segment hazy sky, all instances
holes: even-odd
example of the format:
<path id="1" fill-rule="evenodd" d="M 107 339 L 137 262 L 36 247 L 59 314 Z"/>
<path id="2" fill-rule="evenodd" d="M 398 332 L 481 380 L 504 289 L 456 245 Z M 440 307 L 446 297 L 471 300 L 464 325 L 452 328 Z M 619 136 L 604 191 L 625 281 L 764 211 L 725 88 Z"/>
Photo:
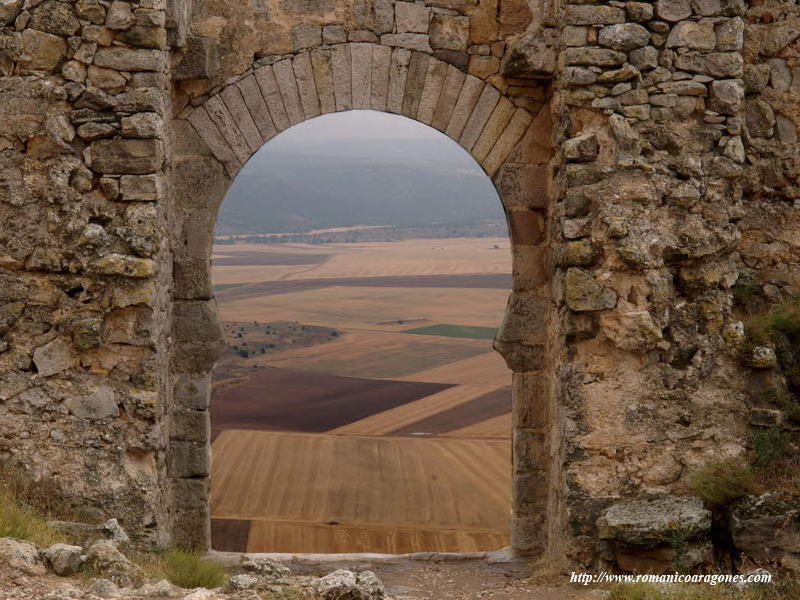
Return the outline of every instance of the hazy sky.
<path id="1" fill-rule="evenodd" d="M 411 119 L 398 115 L 368 110 L 355 110 L 325 115 L 303 122 L 291 128 L 275 138 L 272 143 L 278 142 L 307 143 L 320 136 L 331 138 L 358 139 L 392 138 L 397 139 L 434 139 L 444 137 L 439 131 Z"/>

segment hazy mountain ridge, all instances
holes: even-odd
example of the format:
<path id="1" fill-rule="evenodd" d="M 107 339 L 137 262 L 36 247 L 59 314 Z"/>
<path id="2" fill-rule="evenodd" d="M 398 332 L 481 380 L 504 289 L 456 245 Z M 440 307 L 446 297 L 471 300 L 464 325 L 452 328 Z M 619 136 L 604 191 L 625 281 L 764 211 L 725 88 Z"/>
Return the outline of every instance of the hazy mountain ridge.
<path id="1" fill-rule="evenodd" d="M 341 140 L 325 140 L 313 146 L 286 144 L 274 149 L 267 146 L 251 161 L 237 178 L 222 207 L 218 221 L 217 234 L 299 232 L 315 229 L 361 225 L 417 226 L 430 224 L 455 225 L 503 217 L 501 205 L 491 182 L 480 168 L 466 153 L 454 151 L 450 140 L 412 139 L 386 140 L 377 138 L 349 144 Z"/>

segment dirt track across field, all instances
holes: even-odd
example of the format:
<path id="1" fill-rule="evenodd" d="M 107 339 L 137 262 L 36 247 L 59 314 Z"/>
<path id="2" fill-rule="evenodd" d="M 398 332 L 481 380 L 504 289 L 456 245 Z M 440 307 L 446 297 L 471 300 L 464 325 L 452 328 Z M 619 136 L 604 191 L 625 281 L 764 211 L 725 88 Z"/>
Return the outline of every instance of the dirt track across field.
<path id="1" fill-rule="evenodd" d="M 247 382 L 234 386 L 223 387 L 213 394 L 211 408 L 211 418 L 215 431 L 235 429 L 312 432 L 324 432 L 439 392 L 450 386 L 445 384 L 351 378 L 266 367 L 247 374 Z"/>
<path id="2" fill-rule="evenodd" d="M 467 288 L 507 290 L 511 288 L 511 274 L 471 274 L 371 277 L 358 278 L 352 277 L 317 279 L 291 279 L 248 284 L 221 291 L 217 295 L 218 301 L 223 302 L 324 288 L 334 286 L 420 288 Z"/>
<path id="3" fill-rule="evenodd" d="M 213 267 L 238 266 L 275 266 L 308 265 L 323 264 L 328 258 L 329 254 L 316 254 L 236 250 L 228 251 L 219 248 L 216 256 L 212 258 Z"/>

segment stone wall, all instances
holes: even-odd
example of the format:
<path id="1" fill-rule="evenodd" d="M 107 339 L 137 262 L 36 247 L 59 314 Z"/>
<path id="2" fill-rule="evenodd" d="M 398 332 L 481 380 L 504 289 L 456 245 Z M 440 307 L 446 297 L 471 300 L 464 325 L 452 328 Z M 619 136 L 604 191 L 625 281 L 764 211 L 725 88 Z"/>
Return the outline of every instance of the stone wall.
<path id="1" fill-rule="evenodd" d="M 117 515 L 144 543 L 165 543 L 169 538 L 164 416 L 171 394 L 168 383 L 171 264 L 164 173 L 168 151 L 169 80 L 164 7 L 157 1 L 129 2 L 5 0 L 0 5 L 0 210 L 3 225 L 0 237 L 0 335 L 0 457 L 23 467 L 34 479 L 52 479 L 63 492 L 65 501 L 91 516 Z"/>
<path id="2" fill-rule="evenodd" d="M 246 36 L 253 22 L 240 16 L 249 9 L 205 5 L 197 9 L 185 50 L 176 57 L 174 105 L 173 207 L 176 212 L 175 296 L 186 326 L 175 341 L 202 345 L 199 353 L 193 350 L 173 363 L 177 379 L 175 420 L 207 419 L 208 395 L 208 379 L 220 334 L 216 326 L 208 264 L 216 215 L 234 175 L 264 143 L 294 124 L 328 113 L 352 109 L 369 109 L 400 114 L 435 128 L 464 147 L 496 182 L 508 216 L 514 255 L 514 288 L 506 321 L 496 343 L 514 371 L 541 380 L 545 359 L 546 270 L 544 246 L 552 122 L 545 104 L 555 48 L 535 58 L 537 69 L 530 68 L 531 36 L 515 37 L 507 50 L 505 40 L 512 30 L 511 10 L 519 10 L 514 31 L 521 32 L 532 20 L 526 6 L 505 8 L 506 21 L 488 21 L 482 10 L 498 11 L 497 6 L 455 2 L 389 2 L 350 6 L 331 5 L 331 10 L 306 18 L 298 3 L 267 3 L 267 11 L 286 35 L 251 43 L 242 64 L 235 55 L 219 56 L 219 38 L 209 38 L 208 23 L 216 23 L 218 35 Z M 535 456 L 516 454 L 515 487 L 526 491 L 515 496 L 518 508 L 514 521 L 514 543 L 520 550 L 541 550 L 544 539 L 540 534 L 548 487 L 549 459 L 540 443 L 546 425 L 531 407 L 540 403 L 541 395 L 518 392 L 516 401 L 524 415 L 515 425 L 516 443 L 522 450 L 542 452 Z M 176 484 L 182 503 L 194 517 L 192 526 L 180 528 L 183 544 L 202 545 L 207 541 L 208 432 L 185 424 L 172 426 L 181 432 L 181 462 L 189 467 L 175 472 Z M 201 339 L 200 330 L 214 333 Z"/>
<path id="3" fill-rule="evenodd" d="M 266 141 L 294 124 L 333 111 L 367 108 L 401 114 L 434 127 L 461 144 L 492 177 L 506 209 L 513 246 L 514 285 L 496 346 L 514 373 L 514 509 L 511 541 L 518 551 L 564 554 L 586 565 L 627 560 L 607 536 L 608 507 L 627 500 L 686 493 L 688 471 L 715 459 L 743 455 L 759 399 L 753 386 L 770 385 L 770 370 L 742 367 L 743 327 L 735 304 L 736 286 L 752 280 L 769 303 L 795 296 L 797 151 L 795 87 L 800 16 L 790 2 L 723 0 L 661 0 L 649 2 L 522 0 L 254 0 L 246 3 L 217 0 L 0 0 L 0 330 L 0 460 L 24 465 L 34 478 L 53 479 L 70 503 L 98 516 L 117 516 L 142 544 L 208 544 L 209 376 L 222 342 L 209 276 L 210 243 L 217 211 L 237 171 Z"/>

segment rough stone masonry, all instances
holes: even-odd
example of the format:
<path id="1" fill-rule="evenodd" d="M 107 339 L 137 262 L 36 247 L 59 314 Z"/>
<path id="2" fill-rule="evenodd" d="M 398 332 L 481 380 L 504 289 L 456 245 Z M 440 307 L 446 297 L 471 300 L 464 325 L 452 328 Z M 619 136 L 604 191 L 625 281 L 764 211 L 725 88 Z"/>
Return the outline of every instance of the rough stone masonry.
<path id="1" fill-rule="evenodd" d="M 798 111 L 800 8 L 788 0 L 663 0 L 644 2 L 564 0 L 248 0 L 0 0 L 0 461 L 23 465 L 33 478 L 55 481 L 68 502 L 97 517 L 117 516 L 141 545 L 208 546 L 209 374 L 223 342 L 209 278 L 211 238 L 217 210 L 239 168 L 270 138 L 297 123 L 329 112 L 367 108 L 401 114 L 434 127 L 463 146 L 494 180 L 506 210 L 513 245 L 514 285 L 496 345 L 514 374 L 513 547 L 520 552 L 564 556 L 589 566 L 604 561 L 626 568 L 639 547 L 660 543 L 635 529 L 644 514 L 667 524 L 675 514 L 690 522 L 698 561 L 708 547 L 709 517 L 695 500 L 683 498 L 688 472 L 713 460 L 744 454 L 755 414 L 784 422 L 751 391 L 779 377 L 768 348 L 743 364 L 744 329 L 734 310 L 733 286 L 747 278 L 773 303 L 797 294 Z"/>

